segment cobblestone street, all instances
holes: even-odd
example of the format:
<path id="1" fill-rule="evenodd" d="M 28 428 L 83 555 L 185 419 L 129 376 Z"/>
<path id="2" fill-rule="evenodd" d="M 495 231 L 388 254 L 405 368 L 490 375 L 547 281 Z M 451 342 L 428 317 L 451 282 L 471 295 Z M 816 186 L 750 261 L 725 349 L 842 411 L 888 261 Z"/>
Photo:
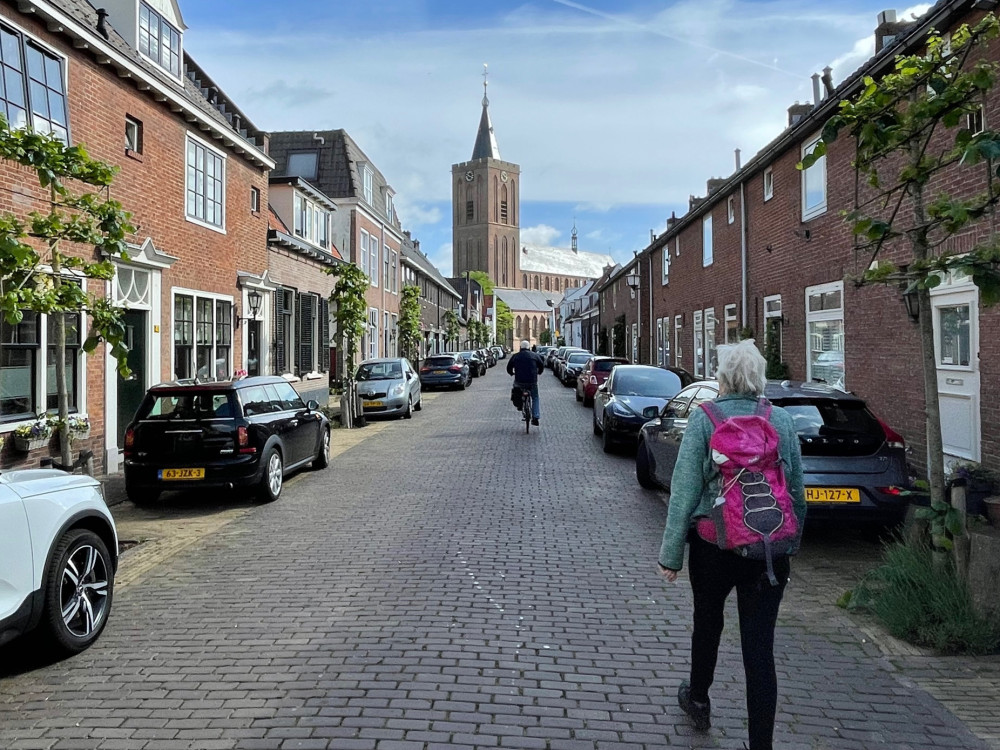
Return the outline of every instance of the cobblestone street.
<path id="1" fill-rule="evenodd" d="M 256 506 L 238 497 L 195 541 L 157 552 L 143 543 L 124 554 L 110 624 L 94 648 L 72 659 L 47 665 L 33 662 L 18 643 L 0 652 L 0 749 L 241 749 L 430 750 L 434 748 L 537 748 L 541 750 L 607 750 L 622 748 L 742 748 L 746 737 L 742 665 L 732 605 L 713 690 L 713 730 L 696 735 L 675 702 L 677 686 L 687 675 L 691 595 L 685 578 L 669 587 L 656 576 L 655 563 L 665 516 L 663 496 L 638 488 L 629 456 L 606 456 L 591 431 L 590 415 L 547 373 L 542 378 L 542 426 L 527 437 L 507 399 L 509 383 L 501 364 L 464 392 L 433 394 L 412 420 L 378 424 L 367 437 L 335 457 L 327 471 L 301 473 L 273 505 Z M 838 540 L 828 531 L 805 544 L 783 607 L 778 630 L 779 711 L 776 747 L 786 750 L 998 748 L 997 660 L 943 660 L 899 645 L 834 607 L 833 600 L 872 559 L 876 544 L 851 536 L 837 560 Z M 183 503 L 167 496 L 166 509 Z"/>

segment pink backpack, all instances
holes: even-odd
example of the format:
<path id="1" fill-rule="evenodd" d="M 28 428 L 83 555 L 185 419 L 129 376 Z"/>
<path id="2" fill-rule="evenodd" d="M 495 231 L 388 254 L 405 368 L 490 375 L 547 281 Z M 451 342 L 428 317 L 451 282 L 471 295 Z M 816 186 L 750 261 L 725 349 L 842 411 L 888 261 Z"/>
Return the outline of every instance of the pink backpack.
<path id="1" fill-rule="evenodd" d="M 760 398 L 754 414 L 726 418 L 714 402 L 705 402 L 701 405 L 714 427 L 709 443 L 713 461 L 720 475 L 721 488 L 708 518 L 698 519 L 696 530 L 703 539 L 747 558 L 766 561 L 769 581 L 773 586 L 778 584 L 773 569 L 773 556 L 787 555 L 796 543 L 799 531 L 792 500 L 787 488 L 779 451 L 779 435 L 769 420 L 772 404 L 765 398 Z"/>

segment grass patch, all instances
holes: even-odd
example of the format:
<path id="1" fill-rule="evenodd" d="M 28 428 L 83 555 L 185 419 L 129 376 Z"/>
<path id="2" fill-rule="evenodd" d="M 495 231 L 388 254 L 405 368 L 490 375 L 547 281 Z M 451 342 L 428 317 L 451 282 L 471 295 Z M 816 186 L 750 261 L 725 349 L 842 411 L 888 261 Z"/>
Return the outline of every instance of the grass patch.
<path id="1" fill-rule="evenodd" d="M 983 616 L 976 611 L 967 588 L 958 578 L 950 554 L 934 553 L 928 543 L 895 538 L 885 545 L 882 564 L 867 574 L 855 589 L 846 593 L 837 603 L 844 608 L 870 611 L 893 636 L 919 646 L 930 648 L 942 654 L 988 654 L 1000 651 L 1000 623 Z"/>

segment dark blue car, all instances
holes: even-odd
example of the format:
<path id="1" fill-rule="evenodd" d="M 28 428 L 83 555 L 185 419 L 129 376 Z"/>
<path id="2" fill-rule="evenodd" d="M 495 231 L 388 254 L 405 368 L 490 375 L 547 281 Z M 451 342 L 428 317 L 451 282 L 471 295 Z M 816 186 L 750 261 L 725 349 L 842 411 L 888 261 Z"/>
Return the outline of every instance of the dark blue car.
<path id="1" fill-rule="evenodd" d="M 643 365 L 618 364 L 614 367 L 607 381 L 599 387 L 594 398 L 593 415 L 594 434 L 602 436 L 604 452 L 611 452 L 618 443 L 634 443 L 643 424 L 656 416 L 669 400 L 695 379 L 682 368 L 665 368 Z"/>

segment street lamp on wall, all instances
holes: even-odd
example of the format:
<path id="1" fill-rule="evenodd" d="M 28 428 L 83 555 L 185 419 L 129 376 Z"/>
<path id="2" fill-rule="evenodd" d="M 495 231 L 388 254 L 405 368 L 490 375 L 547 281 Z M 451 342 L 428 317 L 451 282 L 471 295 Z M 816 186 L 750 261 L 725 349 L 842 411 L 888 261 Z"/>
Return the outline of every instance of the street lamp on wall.
<path id="1" fill-rule="evenodd" d="M 919 299 L 918 292 L 915 286 L 905 288 L 902 294 L 904 304 L 908 315 L 911 321 L 916 322 L 919 320 Z"/>
<path id="2" fill-rule="evenodd" d="M 242 320 L 256 321 L 260 310 L 262 300 L 262 296 L 259 291 L 253 289 L 248 292 L 247 298 L 249 313 L 248 317 L 239 317 L 237 311 L 236 326 L 238 328 Z"/>
<path id="3" fill-rule="evenodd" d="M 638 268 L 637 267 L 626 276 L 626 284 L 630 289 L 632 294 L 632 298 L 635 298 L 638 289 L 640 285 L 641 278 L 638 272 Z"/>

